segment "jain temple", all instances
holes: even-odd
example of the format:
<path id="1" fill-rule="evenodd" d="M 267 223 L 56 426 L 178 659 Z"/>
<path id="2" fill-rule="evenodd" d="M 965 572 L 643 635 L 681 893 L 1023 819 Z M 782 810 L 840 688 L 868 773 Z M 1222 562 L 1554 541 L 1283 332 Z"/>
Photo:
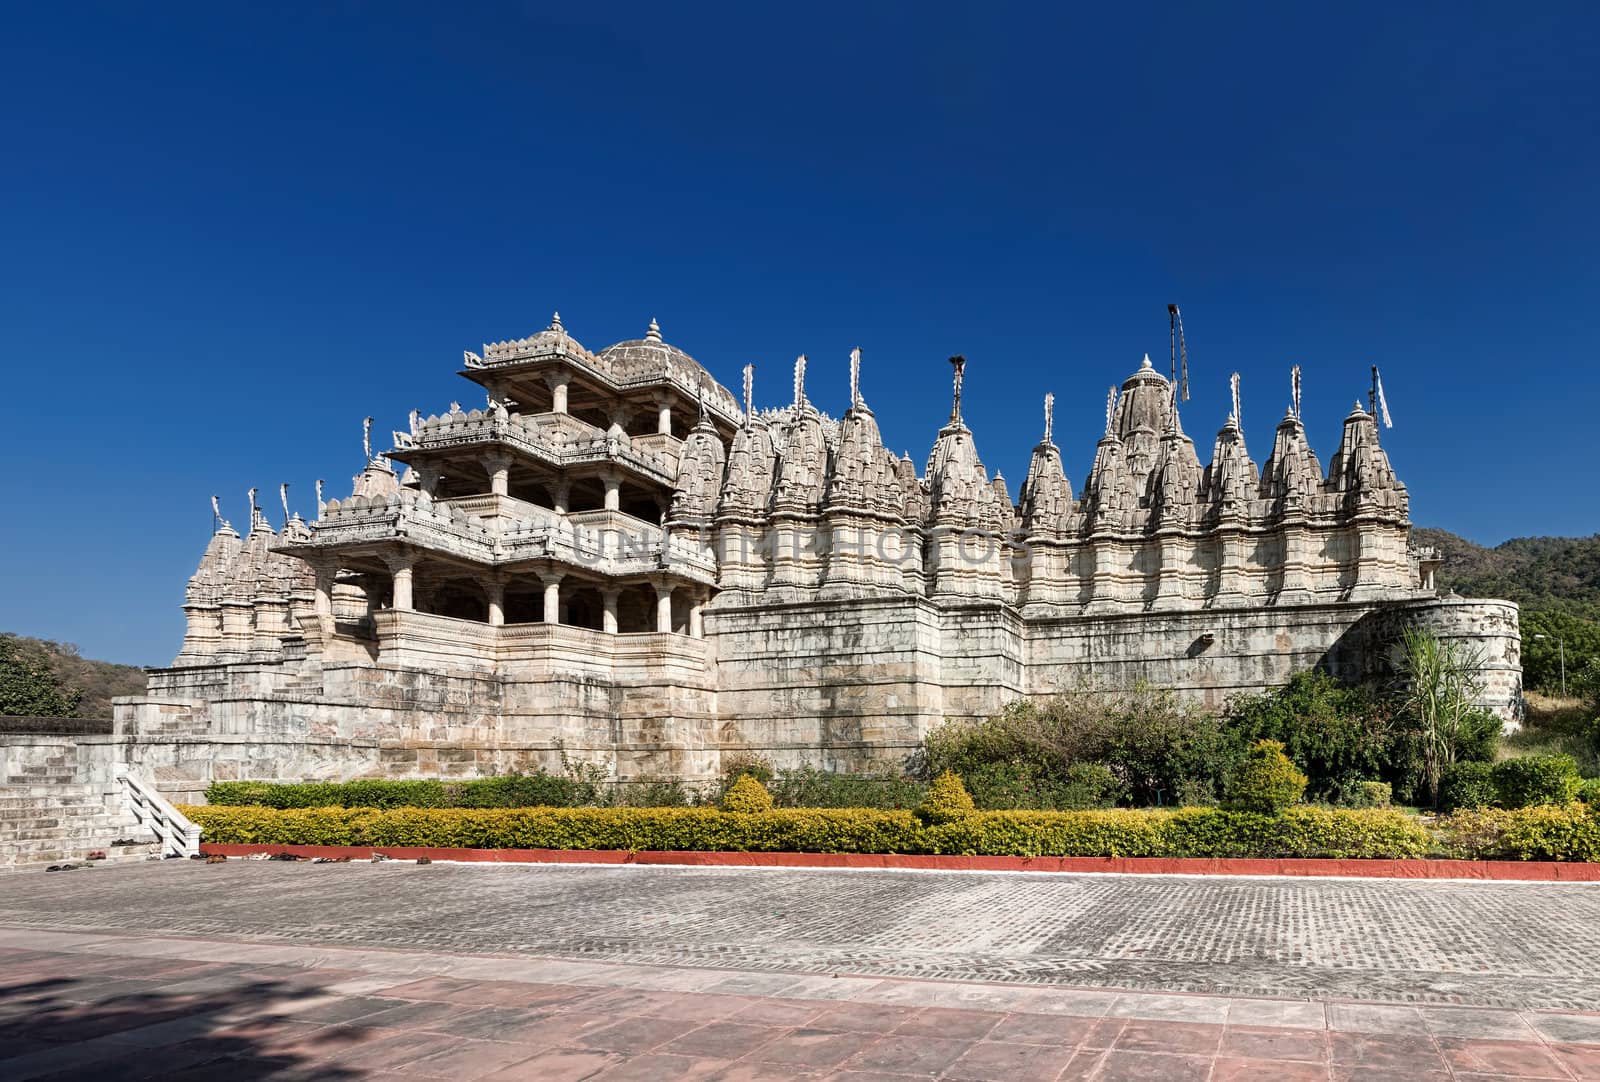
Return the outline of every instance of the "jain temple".
<path id="1" fill-rule="evenodd" d="M 605 766 L 618 779 L 715 776 L 725 754 L 754 751 L 782 764 L 858 771 L 901 761 L 932 727 L 1075 686 L 1153 684 L 1216 706 L 1317 665 L 1344 679 L 1386 679 L 1401 629 L 1420 624 L 1479 652 L 1488 704 L 1512 723 L 1520 700 L 1520 641 L 1514 604 L 1439 595 L 1432 578 L 1438 557 L 1411 544 L 1407 493 L 1380 443 L 1376 401 L 1352 407 L 1326 469 L 1307 442 L 1297 400 L 1251 455 L 1236 414 L 1198 441 L 1185 430 L 1178 383 L 1145 360 L 1112 394 L 1087 478 L 1067 477 L 1046 400 L 1041 438 L 1016 497 L 985 465 L 960 409 L 965 361 L 955 357 L 953 404 L 922 463 L 886 450 L 859 382 L 859 352 L 850 358 L 850 408 L 834 420 L 807 398 L 805 357 L 797 361 L 788 404 L 756 408 L 747 367 L 741 400 L 651 323 L 645 337 L 590 352 L 555 318 L 543 332 L 467 352 L 461 375 L 487 393 L 485 407 L 413 416 L 387 453 L 368 455 L 349 495 L 319 500 L 315 522 L 288 515 L 277 530 L 253 501 L 243 536 L 221 518 L 185 594 L 186 636 L 173 666 L 151 672 L 145 696 L 118 701 L 115 733 L 130 760 L 170 793 L 193 796 L 211 780 L 488 775 L 557 764 L 562 754 Z M 1034 424 L 1035 407 L 1016 404 L 1017 423 Z"/>

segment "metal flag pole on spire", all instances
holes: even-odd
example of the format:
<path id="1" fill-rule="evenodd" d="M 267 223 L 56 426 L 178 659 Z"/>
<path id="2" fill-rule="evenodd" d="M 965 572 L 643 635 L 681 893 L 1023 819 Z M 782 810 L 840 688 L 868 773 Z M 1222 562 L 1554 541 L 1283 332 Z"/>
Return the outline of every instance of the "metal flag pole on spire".
<path id="1" fill-rule="evenodd" d="M 1117 396 L 1117 387 L 1113 384 L 1109 389 L 1105 412 L 1105 436 L 1112 436 L 1114 431 L 1114 413 Z"/>
<path id="2" fill-rule="evenodd" d="M 801 354 L 796 359 L 794 371 L 794 404 L 797 408 L 805 403 L 804 383 L 807 355 Z"/>
<path id="3" fill-rule="evenodd" d="M 364 418 L 363 427 L 363 444 L 366 463 L 370 465 L 373 457 L 371 446 L 371 429 L 375 418 L 369 417 Z"/>
<path id="4" fill-rule="evenodd" d="M 1173 384 L 1180 390 L 1175 396 L 1175 400 L 1188 401 L 1190 397 L 1186 345 L 1180 308 L 1175 304 L 1169 304 L 1169 328 L 1173 337 L 1174 355 L 1172 374 Z"/>
<path id="5" fill-rule="evenodd" d="M 222 518 L 220 511 L 220 501 L 218 495 L 211 495 L 211 504 L 214 519 L 213 526 L 213 533 L 218 532 L 220 529 Z"/>
<path id="6" fill-rule="evenodd" d="M 317 479 L 315 483 L 315 494 L 318 511 L 318 518 L 320 519 L 323 512 L 323 487 L 325 483 L 323 479 Z"/>
<path id="7" fill-rule="evenodd" d="M 1392 421 L 1387 407 L 1378 366 L 1372 365 L 1372 371 L 1373 385 L 1371 394 L 1372 412 L 1375 418 L 1380 417 L 1385 428 L 1392 428 Z"/>
<path id="8" fill-rule="evenodd" d="M 744 427 L 748 428 L 752 424 L 753 412 L 753 382 L 754 364 L 745 364 L 743 372 Z"/>
<path id="9" fill-rule="evenodd" d="M 1240 373 L 1234 372 L 1231 377 L 1232 411 L 1232 417 L 1235 426 L 1242 434 L 1242 414 L 1240 396 Z"/>
<path id="10" fill-rule="evenodd" d="M 950 423 L 954 425 L 961 423 L 960 407 L 966 359 L 963 355 L 956 355 L 948 358 L 954 370 L 953 389 L 953 404 Z"/>
<path id="11" fill-rule="evenodd" d="M 1297 364 L 1291 368 L 1292 406 L 1293 414 L 1296 420 L 1300 420 L 1301 414 L 1302 382 L 1301 366 Z"/>
<path id="12" fill-rule="evenodd" d="M 254 530 L 259 512 L 257 505 L 257 488 L 251 487 L 247 494 L 250 512 L 249 518 L 251 530 Z"/>
<path id="13" fill-rule="evenodd" d="M 1047 392 L 1044 397 L 1044 416 L 1045 420 L 1044 437 L 1044 444 L 1051 445 L 1053 437 L 1053 416 L 1054 396 L 1053 392 Z"/>
<path id="14" fill-rule="evenodd" d="M 285 482 L 280 484 L 280 500 L 284 515 L 285 528 L 287 528 L 291 518 L 289 506 L 288 495 L 289 483 Z"/>
<path id="15" fill-rule="evenodd" d="M 861 403 L 860 384 L 860 373 L 862 353 L 861 348 L 857 347 L 850 352 L 850 408 L 854 409 Z"/>

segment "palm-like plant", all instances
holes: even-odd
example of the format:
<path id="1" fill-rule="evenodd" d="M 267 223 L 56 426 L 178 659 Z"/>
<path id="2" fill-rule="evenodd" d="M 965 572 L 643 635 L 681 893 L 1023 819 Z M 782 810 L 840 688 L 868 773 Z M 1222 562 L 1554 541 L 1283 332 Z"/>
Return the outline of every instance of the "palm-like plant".
<path id="1" fill-rule="evenodd" d="M 1484 686 L 1476 675 L 1483 665 L 1483 652 L 1456 641 L 1444 641 L 1430 631 L 1407 627 L 1402 637 L 1400 667 L 1404 687 L 1400 703 L 1416 725 L 1420 745 L 1422 778 L 1430 800 L 1437 804 L 1441 775 L 1447 766 L 1454 764 L 1466 717 L 1475 710 Z"/>

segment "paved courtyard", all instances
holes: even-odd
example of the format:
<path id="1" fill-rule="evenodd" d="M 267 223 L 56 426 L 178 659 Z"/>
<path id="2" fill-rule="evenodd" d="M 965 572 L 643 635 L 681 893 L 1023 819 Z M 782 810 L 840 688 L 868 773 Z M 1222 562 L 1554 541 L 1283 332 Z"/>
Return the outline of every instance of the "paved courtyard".
<path id="1" fill-rule="evenodd" d="M 0 1078 L 621 1078 L 1068 1079 L 1600 1078 L 1600 911 L 1600 885 L 707 869 L 234 862 L 215 865 L 180 862 L 0 878 Z"/>

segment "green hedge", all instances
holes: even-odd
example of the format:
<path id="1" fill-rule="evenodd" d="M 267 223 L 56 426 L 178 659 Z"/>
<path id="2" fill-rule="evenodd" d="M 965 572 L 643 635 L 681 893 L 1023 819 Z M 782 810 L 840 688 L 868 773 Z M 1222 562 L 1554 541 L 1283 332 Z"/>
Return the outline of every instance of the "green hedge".
<path id="1" fill-rule="evenodd" d="M 642 808 L 392 809 L 331 807 L 298 809 L 212 805 L 183 809 L 203 829 L 208 842 L 237 843 L 573 849 L 1089 856 L 1405 858 L 1425 855 L 1430 838 L 1417 822 L 1395 811 L 1292 808 L 1277 817 L 1197 808 L 1179 811 L 979 812 L 924 827 L 910 812 L 863 809 L 779 809 L 757 813 L 727 813 L 711 808 Z"/>
<path id="2" fill-rule="evenodd" d="M 205 791 L 208 804 L 231 806 L 262 806 L 282 809 L 324 807 L 367 808 L 500 808 L 542 806 L 565 807 L 593 802 L 593 785 L 551 774 L 537 773 L 458 781 L 424 780 L 362 780 L 318 783 L 214 782 Z"/>
<path id="3" fill-rule="evenodd" d="M 1468 859 L 1499 859 L 1591 862 L 1600 860 L 1600 808 L 1575 803 L 1563 806 L 1543 805 L 1507 810 L 1480 808 L 1460 811 L 1438 821 L 1437 828 L 1440 840 L 1448 855 Z"/>

